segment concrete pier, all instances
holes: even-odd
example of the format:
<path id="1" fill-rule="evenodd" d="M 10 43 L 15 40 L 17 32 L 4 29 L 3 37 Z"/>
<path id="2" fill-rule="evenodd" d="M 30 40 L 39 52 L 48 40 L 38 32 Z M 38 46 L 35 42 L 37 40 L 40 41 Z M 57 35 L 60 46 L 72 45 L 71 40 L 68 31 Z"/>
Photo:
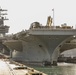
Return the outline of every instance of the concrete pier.
<path id="1" fill-rule="evenodd" d="M 48 75 L 46 74 L 45 74 L 34 69 L 23 65 L 13 61 L 12 62 L 8 60 L 4 59 L 0 59 L 0 75 L 34 75 L 32 74 L 37 75 L 35 74 L 40 75 Z"/>

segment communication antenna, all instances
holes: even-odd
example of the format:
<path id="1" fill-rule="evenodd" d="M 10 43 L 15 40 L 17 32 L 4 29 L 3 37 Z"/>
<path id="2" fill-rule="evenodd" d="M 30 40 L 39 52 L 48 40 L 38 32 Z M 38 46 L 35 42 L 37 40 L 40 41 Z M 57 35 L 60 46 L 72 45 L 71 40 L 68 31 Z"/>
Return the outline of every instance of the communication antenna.
<path id="1" fill-rule="evenodd" d="M 52 9 L 53 13 L 53 27 L 55 24 L 54 19 L 54 15 L 55 13 L 54 8 Z"/>
<path id="2" fill-rule="evenodd" d="M 1 9 L 1 7 L 0 7 L 0 17 L 3 15 L 7 15 L 7 13 L 1 13 L 1 12 L 6 11 L 8 10 L 4 9 Z"/>

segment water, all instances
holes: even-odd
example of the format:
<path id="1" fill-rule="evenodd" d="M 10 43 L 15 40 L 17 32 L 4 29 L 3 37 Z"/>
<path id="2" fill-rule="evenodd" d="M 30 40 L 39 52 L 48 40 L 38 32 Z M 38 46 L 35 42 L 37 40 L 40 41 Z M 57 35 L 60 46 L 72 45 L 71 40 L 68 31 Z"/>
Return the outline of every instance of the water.
<path id="1" fill-rule="evenodd" d="M 49 75 L 76 75 L 76 64 L 64 63 L 58 63 L 58 66 L 45 67 L 37 67 L 33 66 L 34 69 L 35 67 L 35 69 L 43 72 Z"/>

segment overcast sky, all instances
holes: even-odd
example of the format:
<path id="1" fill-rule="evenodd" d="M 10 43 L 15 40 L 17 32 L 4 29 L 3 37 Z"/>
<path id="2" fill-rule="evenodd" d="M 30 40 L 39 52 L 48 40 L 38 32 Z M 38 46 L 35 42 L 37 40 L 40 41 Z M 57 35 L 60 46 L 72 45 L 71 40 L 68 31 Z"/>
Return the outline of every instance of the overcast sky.
<path id="1" fill-rule="evenodd" d="M 54 14 L 55 18 L 54 17 L 55 21 L 55 25 L 59 25 L 65 23 L 66 23 L 71 26 L 74 26 L 75 28 L 76 22 L 76 0 L 0 0 L 0 4 L 1 8 L 9 10 L 8 11 L 8 16 L 7 16 L 9 19 L 10 20 L 5 23 L 9 25 L 7 26 L 11 26 L 10 27 L 9 33 L 16 33 L 24 29 L 24 30 L 29 28 L 31 23 L 37 21 L 44 25 L 46 25 L 47 17 L 47 16 L 51 15 L 49 16 L 53 16 L 53 12 L 52 10 L 54 7 L 55 16 Z"/>

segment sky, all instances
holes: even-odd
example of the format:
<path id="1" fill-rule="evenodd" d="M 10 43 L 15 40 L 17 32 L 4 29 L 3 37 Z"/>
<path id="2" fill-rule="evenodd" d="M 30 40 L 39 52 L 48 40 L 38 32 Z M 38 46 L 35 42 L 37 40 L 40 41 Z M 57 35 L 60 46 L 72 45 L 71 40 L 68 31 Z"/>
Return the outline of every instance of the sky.
<path id="1" fill-rule="evenodd" d="M 27 29 L 25 30 L 29 29 L 31 23 L 36 22 L 34 21 L 40 22 L 40 24 L 46 25 L 47 19 L 48 16 L 52 16 L 53 18 L 53 13 L 52 9 L 54 9 L 54 24 L 56 25 L 60 25 L 66 23 L 67 23 L 67 25 L 76 27 L 76 1 L 74 0 L 0 0 L 0 4 L 1 8 L 9 10 L 6 12 L 8 13 L 7 18 L 9 18 L 9 20 L 7 21 L 5 21 L 5 25 L 11 26 L 10 27 L 9 31 L 10 35 L 12 33 L 14 34 L 21 31 Z"/>

